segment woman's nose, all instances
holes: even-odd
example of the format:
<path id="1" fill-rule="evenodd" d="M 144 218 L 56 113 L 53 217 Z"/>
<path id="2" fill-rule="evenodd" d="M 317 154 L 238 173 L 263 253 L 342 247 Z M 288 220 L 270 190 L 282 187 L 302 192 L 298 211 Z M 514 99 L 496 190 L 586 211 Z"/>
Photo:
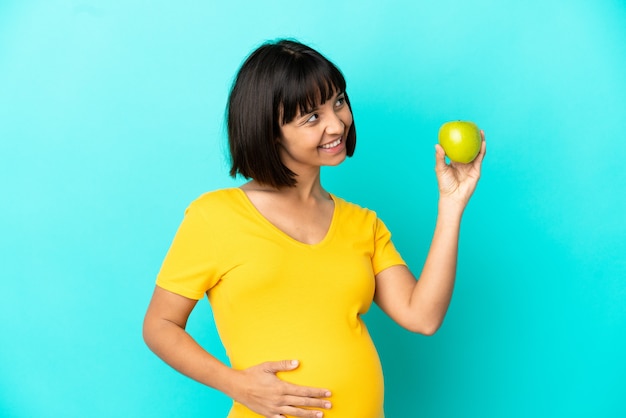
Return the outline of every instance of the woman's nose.
<path id="1" fill-rule="evenodd" d="M 334 112 L 328 122 L 328 124 L 326 128 L 327 133 L 332 134 L 341 134 L 343 133 L 345 128 L 345 124 L 338 114 L 335 113 Z"/>

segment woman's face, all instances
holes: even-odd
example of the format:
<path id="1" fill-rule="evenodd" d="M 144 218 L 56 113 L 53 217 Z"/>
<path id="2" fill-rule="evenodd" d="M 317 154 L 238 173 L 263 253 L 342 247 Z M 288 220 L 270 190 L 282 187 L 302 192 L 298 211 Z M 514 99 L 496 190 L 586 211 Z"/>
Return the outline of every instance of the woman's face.
<path id="1" fill-rule="evenodd" d="M 344 92 L 339 92 L 334 94 L 332 98 L 314 108 L 308 113 L 298 113 L 293 120 L 281 126 L 281 136 L 279 140 L 280 147 L 279 151 L 282 162 L 297 175 L 308 169 L 318 169 L 322 166 L 332 166 L 340 164 L 346 157 L 346 141 L 349 130 L 353 122 L 352 113 L 346 101 Z"/>

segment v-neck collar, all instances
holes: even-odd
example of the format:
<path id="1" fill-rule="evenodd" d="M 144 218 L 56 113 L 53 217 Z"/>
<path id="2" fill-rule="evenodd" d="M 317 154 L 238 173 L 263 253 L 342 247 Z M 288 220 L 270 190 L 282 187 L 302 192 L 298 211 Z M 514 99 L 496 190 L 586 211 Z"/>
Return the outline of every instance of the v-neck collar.
<path id="1" fill-rule="evenodd" d="M 310 244 L 300 241 L 291 236 L 268 220 L 257 208 L 252 202 L 244 190 L 240 188 L 234 188 L 240 196 L 243 203 L 251 213 L 276 234 L 280 236 L 285 240 L 299 246 L 310 248 L 314 248 L 321 247 L 330 240 L 334 232 L 338 210 L 339 203 L 337 199 L 333 194 L 329 193 L 329 195 L 333 202 L 333 213 L 331 221 L 327 231 L 323 239 L 316 243 Z"/>

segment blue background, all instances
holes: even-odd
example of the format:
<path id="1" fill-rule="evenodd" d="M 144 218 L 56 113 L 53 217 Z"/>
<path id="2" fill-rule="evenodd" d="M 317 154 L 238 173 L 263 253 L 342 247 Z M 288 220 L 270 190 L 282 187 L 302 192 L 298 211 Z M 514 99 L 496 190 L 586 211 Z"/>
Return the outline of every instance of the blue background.
<path id="1" fill-rule="evenodd" d="M 1 254 L 0 331 L 0 415 L 8 417 L 222 417 L 229 408 L 229 399 L 172 371 L 147 350 L 141 338 L 141 324 L 158 269 L 188 202 L 207 190 L 239 184 L 228 177 L 223 115 L 229 87 L 241 60 L 264 40 L 287 36 L 309 43 L 337 63 L 346 75 L 359 135 L 356 156 L 339 167 L 324 170 L 324 183 L 333 193 L 376 210 L 394 233 L 395 242 L 415 272 L 421 269 L 437 215 L 433 149 L 439 124 L 452 119 L 472 119 L 486 131 L 489 147 L 482 180 L 464 218 L 456 292 L 444 326 L 433 338 L 414 335 L 398 327 L 375 308 L 365 317 L 381 355 L 386 377 L 388 417 L 626 417 L 626 229 L 625 225 L 626 193 L 626 5 L 621 0 L 438 1 L 319 1 L 315 2 L 159 1 L 4 0 L 0 4 L 0 248 Z M 188 326 L 194 337 L 224 360 L 206 300 L 194 312 Z"/>

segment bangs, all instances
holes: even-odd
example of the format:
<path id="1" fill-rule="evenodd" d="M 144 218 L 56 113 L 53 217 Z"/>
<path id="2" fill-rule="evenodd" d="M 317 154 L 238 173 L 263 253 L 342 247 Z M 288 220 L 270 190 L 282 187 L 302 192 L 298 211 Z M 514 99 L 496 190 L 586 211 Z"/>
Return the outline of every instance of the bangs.
<path id="1" fill-rule="evenodd" d="M 331 62 L 318 60 L 311 56 L 304 55 L 293 60 L 291 67 L 286 73 L 282 83 L 281 94 L 277 96 L 279 111 L 282 116 L 281 124 L 289 123 L 299 114 L 308 114 L 315 108 L 329 100 L 338 93 L 345 92 L 346 82 L 340 71 Z"/>

